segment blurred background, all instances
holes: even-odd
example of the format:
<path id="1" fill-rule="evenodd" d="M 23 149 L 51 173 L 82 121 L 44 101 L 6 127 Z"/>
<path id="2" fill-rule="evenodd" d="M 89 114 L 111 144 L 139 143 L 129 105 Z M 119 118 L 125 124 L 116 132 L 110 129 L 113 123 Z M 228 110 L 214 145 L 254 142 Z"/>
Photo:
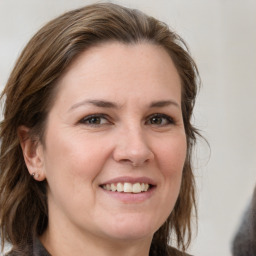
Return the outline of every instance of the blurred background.
<path id="1" fill-rule="evenodd" d="M 197 102 L 193 122 L 210 144 L 210 149 L 203 140 L 199 142 L 195 155 L 195 172 L 198 189 L 198 205 L 199 213 L 198 232 L 193 241 L 190 250 L 191 254 L 198 256 L 231 256 L 230 248 L 232 239 L 245 209 L 248 204 L 256 182 L 256 66 L 256 0 L 250 0 L 126 0 L 121 1 L 111 1 L 133 8 L 137 8 L 165 22 L 174 30 L 183 37 L 188 44 L 193 57 L 198 65 L 202 81 L 202 85 Z M 18 56 L 27 42 L 36 31 L 49 20 L 69 10 L 100 1 L 72 0 L 0 0 L 0 89 L 3 88 Z"/>

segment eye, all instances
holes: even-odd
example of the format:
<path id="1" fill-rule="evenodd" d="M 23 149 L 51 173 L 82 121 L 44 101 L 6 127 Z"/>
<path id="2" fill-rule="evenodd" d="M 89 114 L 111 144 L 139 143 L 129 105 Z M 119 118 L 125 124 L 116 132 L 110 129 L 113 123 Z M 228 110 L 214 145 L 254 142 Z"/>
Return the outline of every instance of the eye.
<path id="1" fill-rule="evenodd" d="M 146 124 L 157 126 L 164 126 L 174 124 L 174 122 L 173 118 L 167 115 L 163 114 L 154 114 L 149 117 L 149 118 L 146 122 Z"/>
<path id="2" fill-rule="evenodd" d="M 79 121 L 79 123 L 92 126 L 99 126 L 107 124 L 110 124 L 110 122 L 104 114 L 93 114 L 95 115 L 90 115 L 83 118 Z"/>

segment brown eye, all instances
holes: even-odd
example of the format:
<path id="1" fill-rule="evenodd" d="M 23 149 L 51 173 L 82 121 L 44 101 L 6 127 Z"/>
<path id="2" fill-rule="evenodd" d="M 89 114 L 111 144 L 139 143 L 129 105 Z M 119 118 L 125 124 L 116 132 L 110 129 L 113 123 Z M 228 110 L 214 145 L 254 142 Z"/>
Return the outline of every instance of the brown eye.
<path id="1" fill-rule="evenodd" d="M 161 117 L 154 117 L 150 120 L 151 124 L 158 125 L 162 124 L 163 120 L 163 118 Z"/>
<path id="2" fill-rule="evenodd" d="M 172 124 L 174 124 L 174 123 L 173 119 L 169 116 L 164 114 L 155 114 L 151 116 L 150 116 L 147 122 L 145 123 L 148 124 L 156 126 L 164 126 Z"/>
<path id="3" fill-rule="evenodd" d="M 93 124 L 101 124 L 101 117 L 92 117 L 86 121 L 88 122 L 86 123 Z"/>
<path id="4" fill-rule="evenodd" d="M 85 117 L 79 121 L 79 123 L 87 125 L 96 126 L 98 126 L 108 124 L 110 123 L 105 115 L 92 115 Z"/>

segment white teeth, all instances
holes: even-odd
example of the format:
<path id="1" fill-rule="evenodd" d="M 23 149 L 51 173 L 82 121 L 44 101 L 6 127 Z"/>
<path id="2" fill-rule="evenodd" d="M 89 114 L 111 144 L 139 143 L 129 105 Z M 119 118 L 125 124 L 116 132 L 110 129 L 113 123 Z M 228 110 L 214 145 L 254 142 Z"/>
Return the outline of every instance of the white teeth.
<path id="1" fill-rule="evenodd" d="M 133 192 L 133 187 L 131 183 L 124 183 L 124 190 L 122 191 L 127 192 Z"/>
<path id="2" fill-rule="evenodd" d="M 134 184 L 126 182 L 124 183 L 120 183 L 120 182 L 116 184 L 114 183 L 103 185 L 103 189 L 114 192 L 118 192 L 131 193 L 139 193 L 148 191 L 149 187 L 149 184 L 145 183 L 136 183 Z"/>
<path id="3" fill-rule="evenodd" d="M 124 187 L 122 183 L 117 183 L 117 191 L 119 192 L 123 192 L 124 191 Z"/>
<path id="4" fill-rule="evenodd" d="M 141 186 L 140 183 L 137 183 L 133 184 L 132 190 L 133 188 L 133 193 L 138 193 L 142 192 Z"/>
<path id="5" fill-rule="evenodd" d="M 116 191 L 117 189 L 115 184 L 111 184 L 110 190 L 112 191 Z"/>

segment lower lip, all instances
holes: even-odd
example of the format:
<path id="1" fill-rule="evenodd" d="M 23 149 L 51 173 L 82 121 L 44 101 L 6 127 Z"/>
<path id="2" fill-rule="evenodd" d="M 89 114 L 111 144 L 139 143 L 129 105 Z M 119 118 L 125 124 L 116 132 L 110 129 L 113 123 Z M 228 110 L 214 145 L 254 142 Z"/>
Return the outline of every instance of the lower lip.
<path id="1" fill-rule="evenodd" d="M 101 188 L 103 192 L 115 199 L 119 200 L 124 203 L 140 203 L 145 201 L 152 197 L 156 189 L 156 187 L 151 187 L 148 191 L 139 193 L 133 193 L 117 192 L 109 191 L 102 188 Z"/>

